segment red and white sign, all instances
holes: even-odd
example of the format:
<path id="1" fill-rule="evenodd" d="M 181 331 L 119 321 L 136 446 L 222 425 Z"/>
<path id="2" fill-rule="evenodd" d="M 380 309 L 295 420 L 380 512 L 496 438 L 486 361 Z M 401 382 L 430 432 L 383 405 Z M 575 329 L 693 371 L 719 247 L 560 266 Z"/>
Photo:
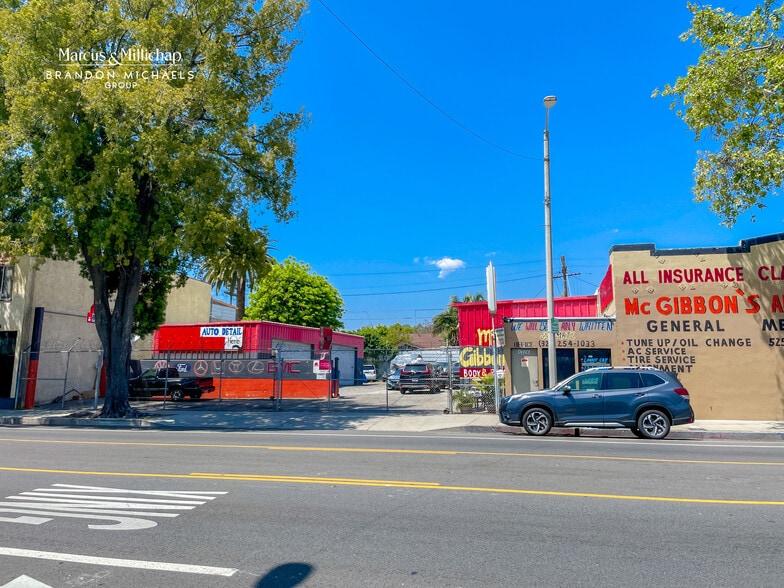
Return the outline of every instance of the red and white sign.
<path id="1" fill-rule="evenodd" d="M 331 364 L 330 360 L 326 359 L 319 359 L 313 361 L 313 369 L 314 373 L 328 373 L 331 368 Z"/>

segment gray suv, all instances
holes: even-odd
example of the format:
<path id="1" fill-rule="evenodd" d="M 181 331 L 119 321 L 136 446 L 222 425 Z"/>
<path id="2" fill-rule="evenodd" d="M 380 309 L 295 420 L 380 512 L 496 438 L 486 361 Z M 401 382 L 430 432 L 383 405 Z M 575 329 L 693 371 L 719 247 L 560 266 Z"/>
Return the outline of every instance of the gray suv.
<path id="1" fill-rule="evenodd" d="M 499 419 L 503 424 L 522 426 L 529 435 L 546 435 L 554 427 L 629 428 L 636 437 L 651 439 L 662 439 L 667 436 L 672 425 L 686 424 L 694 421 L 694 414 L 690 405 L 688 392 L 672 374 L 657 369 L 616 367 L 594 368 L 574 375 L 561 382 L 552 389 L 517 394 L 502 398 L 499 407 Z"/>

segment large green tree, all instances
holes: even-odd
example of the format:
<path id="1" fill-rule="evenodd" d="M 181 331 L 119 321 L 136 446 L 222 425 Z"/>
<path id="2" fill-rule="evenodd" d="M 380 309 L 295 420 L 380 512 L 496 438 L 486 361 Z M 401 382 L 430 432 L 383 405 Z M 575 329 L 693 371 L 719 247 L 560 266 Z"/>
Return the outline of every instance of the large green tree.
<path id="1" fill-rule="evenodd" d="M 434 316 L 432 322 L 432 332 L 437 335 L 441 336 L 444 340 L 447 346 L 453 346 L 458 345 L 459 339 L 459 330 L 458 311 L 454 304 L 460 302 L 479 302 L 485 300 L 484 295 L 479 293 L 465 295 L 462 301 L 456 296 L 452 295 L 448 306 L 443 312 Z"/>
<path id="2" fill-rule="evenodd" d="M 396 323 L 392 325 L 386 325 L 364 326 L 357 330 L 351 332 L 364 337 L 364 346 L 365 358 L 373 360 L 378 364 L 389 360 L 397 354 L 400 346 L 404 344 L 410 343 L 412 335 L 417 331 L 413 327 Z"/>
<path id="3" fill-rule="evenodd" d="M 274 113 L 270 97 L 297 41 L 291 35 L 304 7 L 304 0 L 210 0 L 0 0 L 0 187 L 0 244 L 9 241 L 35 256 L 77 260 L 94 289 L 96 327 L 106 355 L 107 392 L 101 415 L 112 417 L 135 415 L 128 402 L 128 365 L 132 332 L 143 336 L 162 321 L 166 295 L 177 277 L 193 261 L 225 248 L 230 218 L 260 204 L 266 205 L 277 220 L 290 219 L 295 148 L 294 135 L 303 120 L 300 114 Z"/>
<path id="4" fill-rule="evenodd" d="M 343 327 L 342 317 L 344 312 L 344 303 L 337 289 L 325 278 L 313 272 L 309 265 L 290 257 L 280 263 L 273 266 L 264 278 L 259 281 L 255 290 L 250 293 L 250 299 L 245 315 L 247 320 L 263 320 L 310 327 L 327 327 L 337 329 Z"/>
<path id="5" fill-rule="evenodd" d="M 766 0 L 747 16 L 740 16 L 724 9 L 698 4 L 687 4 L 692 15 L 691 28 L 680 38 L 700 44 L 702 51 L 697 64 L 689 67 L 686 75 L 653 94 L 673 97 L 672 106 L 699 139 L 705 139 L 709 149 L 700 152 L 694 174 L 695 180 L 694 191 L 697 202 L 706 202 L 728 227 L 734 225 L 740 215 L 752 209 L 764 209 L 767 196 L 780 195 L 784 173 L 784 155 L 781 149 L 784 142 L 784 38 L 781 32 L 784 7 L 774 0 Z"/>
<path id="6" fill-rule="evenodd" d="M 259 279 L 266 275 L 276 262 L 268 253 L 269 239 L 265 230 L 251 228 L 246 214 L 232 219 L 232 226 L 227 229 L 226 246 L 200 263 L 200 269 L 204 279 L 219 291 L 226 290 L 231 295 L 236 297 L 236 307 L 235 320 L 240 321 L 244 317 L 246 305 L 246 290 L 254 288 Z"/>

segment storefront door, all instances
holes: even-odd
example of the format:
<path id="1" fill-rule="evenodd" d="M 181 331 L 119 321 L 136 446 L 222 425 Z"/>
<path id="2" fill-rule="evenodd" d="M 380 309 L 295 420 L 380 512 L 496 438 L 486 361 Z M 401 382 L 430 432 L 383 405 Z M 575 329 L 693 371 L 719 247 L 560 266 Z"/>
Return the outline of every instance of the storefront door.
<path id="1" fill-rule="evenodd" d="M 539 364 L 536 349 L 511 349 L 511 369 L 512 393 L 515 394 L 528 392 L 540 389 L 538 378 L 539 368 Z"/>
<path id="2" fill-rule="evenodd" d="M 13 408 L 11 398 L 13 387 L 14 360 L 17 335 L 17 331 L 0 331 L 0 407 L 7 408 Z"/>

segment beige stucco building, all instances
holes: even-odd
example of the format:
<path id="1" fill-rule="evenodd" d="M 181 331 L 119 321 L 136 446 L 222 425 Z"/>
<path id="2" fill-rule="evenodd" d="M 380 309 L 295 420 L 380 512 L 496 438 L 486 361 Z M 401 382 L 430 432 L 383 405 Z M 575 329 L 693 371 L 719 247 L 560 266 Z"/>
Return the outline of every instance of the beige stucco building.
<path id="1" fill-rule="evenodd" d="M 742 241 L 735 247 L 679 249 L 658 249 L 652 244 L 613 246 L 610 251 L 610 267 L 599 291 L 596 318 L 560 318 L 556 342 L 558 357 L 573 355 L 578 370 L 595 365 L 651 366 L 675 372 L 690 394 L 697 419 L 784 420 L 784 233 Z M 505 359 L 511 369 L 507 371 L 507 390 L 523 391 L 537 385 L 543 372 L 540 359 L 545 345 L 540 319 L 504 319 Z M 527 368 L 536 362 L 535 371 Z"/>
<path id="2" fill-rule="evenodd" d="M 47 260 L 37 264 L 30 257 L 23 257 L 13 264 L 0 266 L 0 408 L 13 408 L 25 394 L 27 383 L 27 369 L 36 308 L 42 308 L 42 331 L 34 404 L 46 404 L 63 395 L 68 397 L 78 394 L 88 397 L 94 393 L 101 360 L 101 345 L 94 325 L 87 320 L 93 301 L 93 292 L 89 281 L 80 276 L 76 262 Z M 208 283 L 189 279 L 184 287 L 172 290 L 166 312 L 166 323 L 210 321 L 211 288 Z M 133 344 L 140 349 L 150 348 L 150 344 L 143 340 Z"/>
<path id="3" fill-rule="evenodd" d="M 784 420 L 784 233 L 740 242 L 738 247 L 667 250 L 657 250 L 653 245 L 619 246 L 612 248 L 610 256 L 613 296 L 602 310 L 617 315 L 618 363 L 625 365 L 648 365 L 674 371 L 689 390 L 697 418 L 720 419 Z"/>

